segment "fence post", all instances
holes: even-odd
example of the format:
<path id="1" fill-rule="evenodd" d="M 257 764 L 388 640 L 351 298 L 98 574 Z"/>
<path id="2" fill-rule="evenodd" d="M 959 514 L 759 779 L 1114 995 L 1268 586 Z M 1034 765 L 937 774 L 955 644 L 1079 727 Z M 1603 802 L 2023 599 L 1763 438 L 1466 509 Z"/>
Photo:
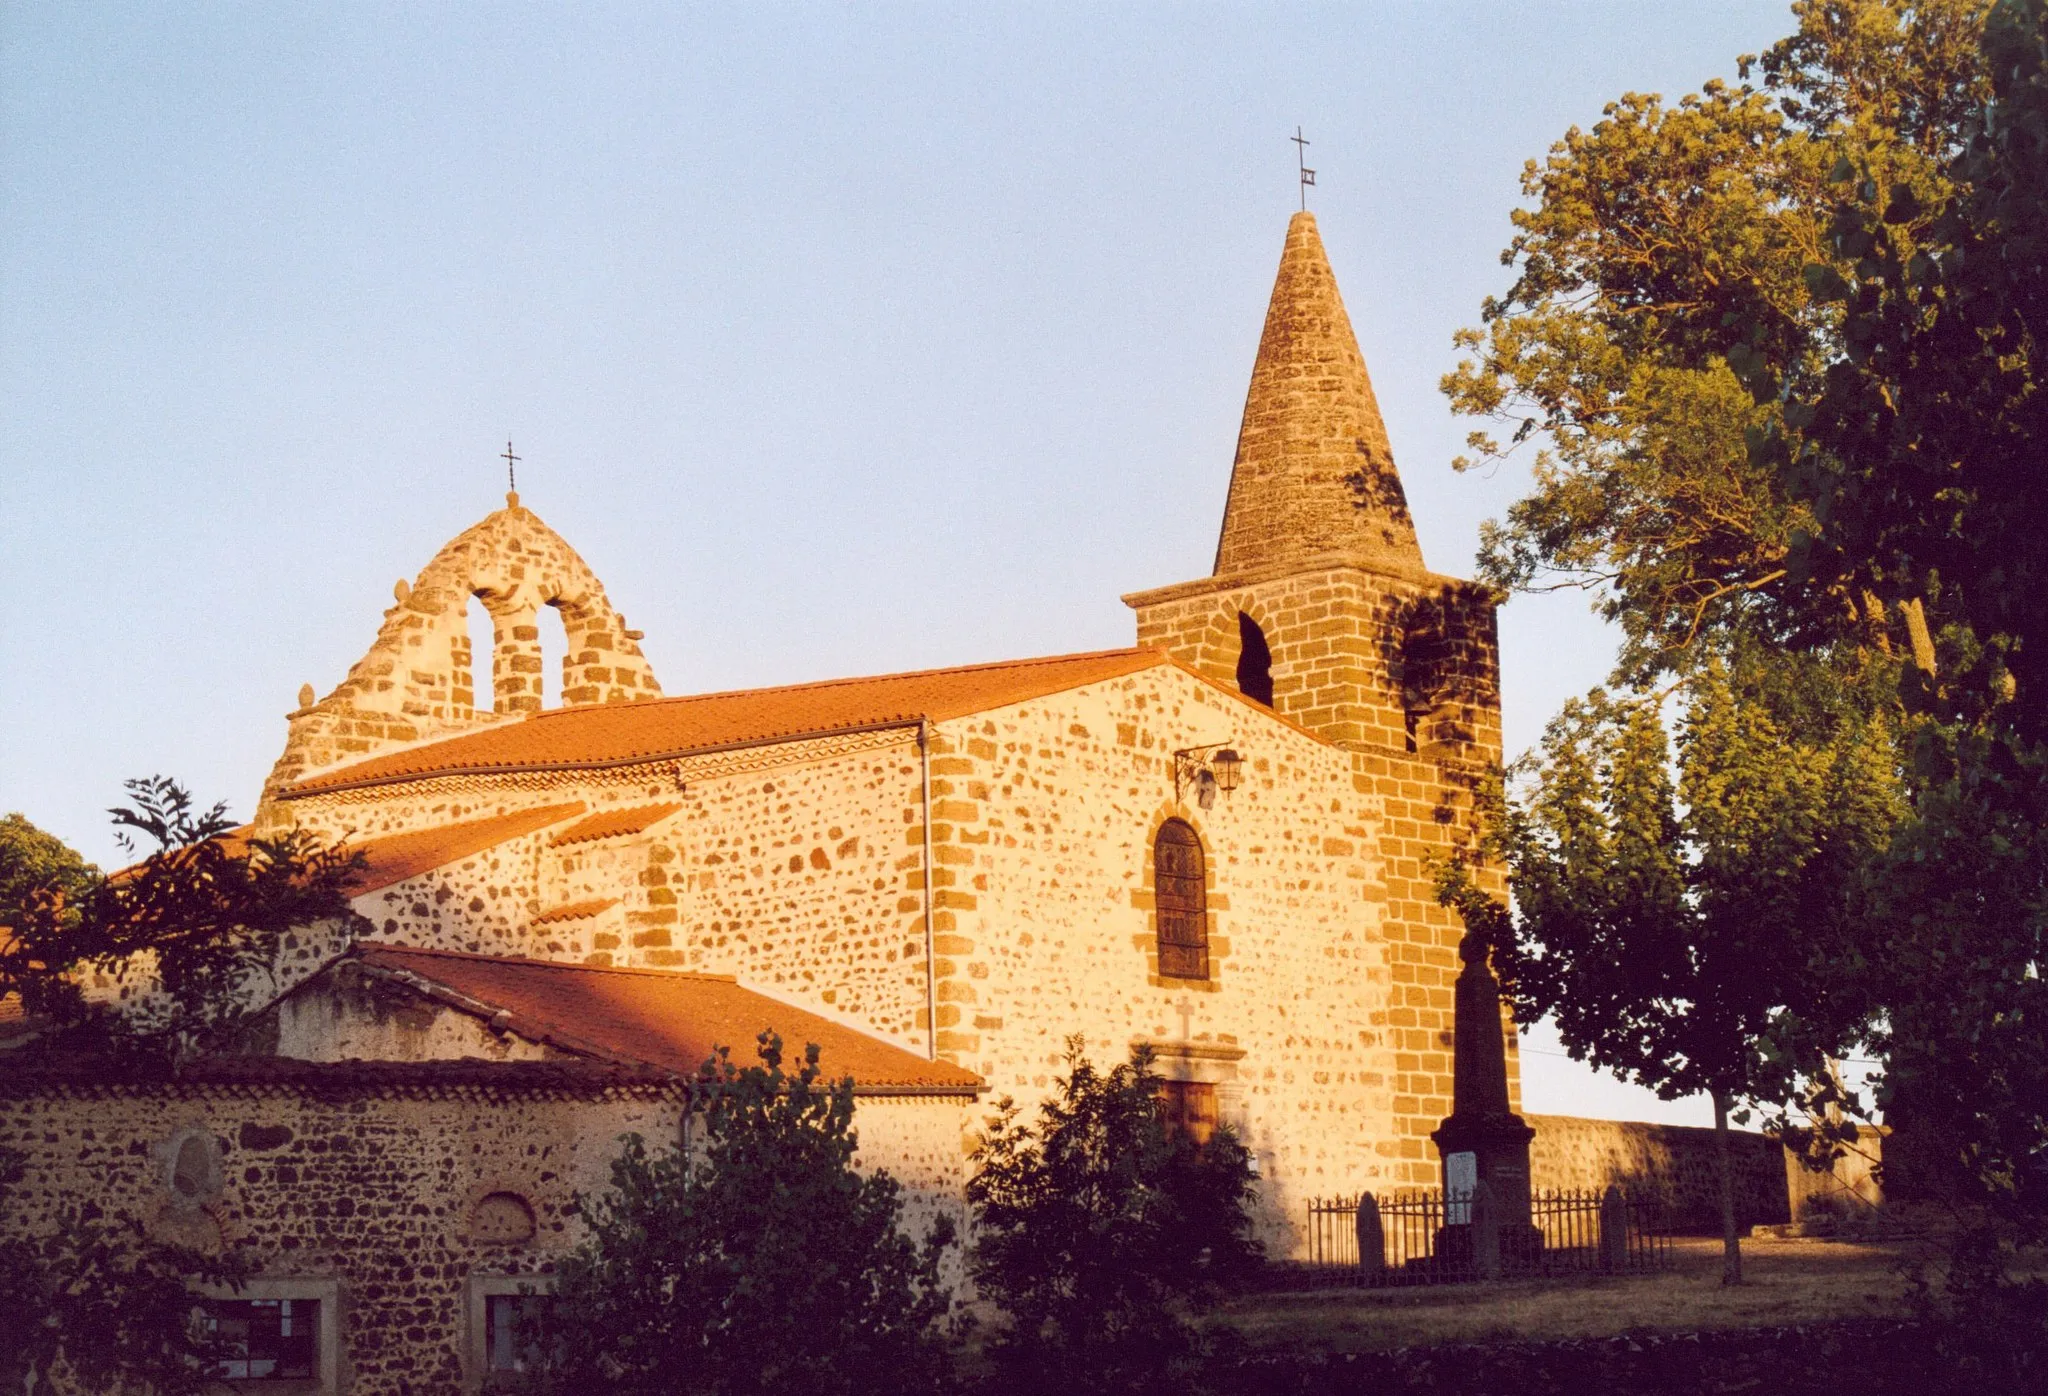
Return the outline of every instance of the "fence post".
<path id="1" fill-rule="evenodd" d="M 1475 1183 L 1471 1196 L 1470 1219 L 1474 1266 L 1480 1279 L 1497 1279 L 1501 1273 L 1500 1240 L 1500 1206 L 1491 1186 L 1484 1178 Z"/>
<path id="2" fill-rule="evenodd" d="M 1624 1197 L 1618 1186 L 1611 1184 L 1605 1189 L 1600 1201 L 1598 1242 L 1600 1269 L 1608 1273 L 1626 1269 L 1628 1256 L 1627 1241 L 1628 1213 Z"/>
<path id="3" fill-rule="evenodd" d="M 1359 1267 L 1363 1278 L 1368 1282 L 1378 1277 L 1385 1265 L 1384 1230 L 1377 1201 L 1370 1191 L 1360 1193 L 1356 1211 L 1355 1222 Z"/>

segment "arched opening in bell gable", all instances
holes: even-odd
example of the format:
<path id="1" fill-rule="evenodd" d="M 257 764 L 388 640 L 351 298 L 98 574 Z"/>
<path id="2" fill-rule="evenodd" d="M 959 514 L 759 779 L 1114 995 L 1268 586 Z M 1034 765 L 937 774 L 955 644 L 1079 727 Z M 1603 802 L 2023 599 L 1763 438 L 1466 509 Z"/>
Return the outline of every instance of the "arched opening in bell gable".
<path id="1" fill-rule="evenodd" d="M 565 666 L 568 649 L 566 629 L 559 598 L 553 598 L 540 608 L 536 618 L 541 664 L 538 695 L 543 707 L 558 706 L 563 702 Z"/>
<path id="2" fill-rule="evenodd" d="M 473 594 L 467 598 L 464 627 L 456 646 L 453 683 L 456 693 L 454 704 L 485 712 L 495 710 L 494 670 L 495 625 L 480 594 Z"/>
<path id="3" fill-rule="evenodd" d="M 1238 615 L 1240 650 L 1236 673 L 1238 687 L 1244 695 L 1270 708 L 1273 704 L 1272 653 L 1263 629 L 1247 613 L 1240 611 Z"/>

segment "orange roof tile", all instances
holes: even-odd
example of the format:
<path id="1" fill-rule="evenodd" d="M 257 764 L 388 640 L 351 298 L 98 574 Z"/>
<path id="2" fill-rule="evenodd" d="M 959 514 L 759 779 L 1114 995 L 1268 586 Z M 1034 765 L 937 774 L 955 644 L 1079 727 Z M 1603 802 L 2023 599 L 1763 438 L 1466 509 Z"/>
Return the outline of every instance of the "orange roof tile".
<path id="1" fill-rule="evenodd" d="M 863 678 L 626 703 L 558 708 L 446 740 L 375 757 L 302 781 L 283 793 L 288 798 L 451 774 L 604 768 L 779 741 L 959 717 L 1173 662 L 1162 651 L 1126 649 Z"/>
<path id="2" fill-rule="evenodd" d="M 673 802 L 618 809 L 602 810 L 553 835 L 549 841 L 552 848 L 606 838 L 637 834 L 682 808 L 680 803 Z"/>
<path id="3" fill-rule="evenodd" d="M 230 828 L 217 835 L 210 841 L 222 845 L 231 858 L 242 858 L 248 856 L 250 848 L 256 837 L 255 825 L 251 823 Z M 148 864 L 149 858 L 124 867 L 107 874 L 107 881 L 116 884 L 125 884 L 134 880 Z"/>
<path id="4" fill-rule="evenodd" d="M 517 811 L 488 818 L 440 826 L 351 843 L 348 847 L 365 855 L 368 865 L 350 884 L 351 895 L 361 896 L 466 857 L 511 839 L 585 813 L 587 806 L 581 802 L 570 802 Z"/>
<path id="5" fill-rule="evenodd" d="M 827 1077 L 853 1075 L 860 1093 L 974 1093 L 984 1084 L 976 1074 L 949 1062 L 928 1060 L 881 1039 L 743 988 L 731 978 L 676 971 L 617 969 L 360 942 L 354 954 L 364 965 L 440 988 L 465 1011 L 506 1010 L 508 1030 L 572 1053 L 694 1074 L 719 1045 L 729 1047 L 736 1063 L 753 1064 L 755 1039 L 765 1028 L 778 1032 L 785 1043 L 785 1063 L 800 1062 L 805 1043 L 817 1043 Z"/>
<path id="6" fill-rule="evenodd" d="M 531 925 L 551 924 L 584 918 L 595 915 L 619 903 L 621 899 L 617 897 L 589 899 L 560 905 L 533 916 L 530 920 Z"/>

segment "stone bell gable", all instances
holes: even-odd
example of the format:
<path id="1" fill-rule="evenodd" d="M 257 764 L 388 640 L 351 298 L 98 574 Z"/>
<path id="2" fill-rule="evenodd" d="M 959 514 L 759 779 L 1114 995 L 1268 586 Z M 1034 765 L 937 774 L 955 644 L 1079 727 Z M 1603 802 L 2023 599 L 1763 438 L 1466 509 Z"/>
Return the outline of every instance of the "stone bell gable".
<path id="1" fill-rule="evenodd" d="M 401 579 L 372 646 L 332 691 L 316 701 L 308 684 L 289 718 L 287 746 L 266 783 L 258 824 L 278 818 L 277 792 L 321 770 L 386 750 L 438 739 L 539 711 L 543 705 L 543 664 L 539 625 L 540 607 L 555 607 L 567 636 L 560 690 L 563 707 L 625 702 L 662 696 L 660 687 L 623 616 L 613 608 L 600 581 L 576 551 L 511 493 L 506 504 L 446 544 L 409 585 Z M 494 628 L 489 656 L 473 652 L 468 609 L 471 597 L 481 600 Z"/>
<path id="2" fill-rule="evenodd" d="M 1431 573 L 1425 566 L 1372 385 L 1311 213 L 1302 212 L 1290 225 L 1249 388 L 1212 576 L 1124 597 L 1137 612 L 1138 644 L 1160 648 L 1221 683 L 1230 684 L 1329 740 L 1357 751 L 1420 755 L 1480 766 L 1499 757 L 1500 732 L 1494 602 L 1486 587 Z"/>

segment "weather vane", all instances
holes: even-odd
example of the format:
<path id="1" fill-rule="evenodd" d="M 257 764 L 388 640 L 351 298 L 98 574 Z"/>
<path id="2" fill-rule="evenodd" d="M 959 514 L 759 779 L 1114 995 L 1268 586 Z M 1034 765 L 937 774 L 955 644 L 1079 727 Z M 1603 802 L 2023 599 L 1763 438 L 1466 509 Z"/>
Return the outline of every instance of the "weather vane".
<path id="1" fill-rule="evenodd" d="M 1311 142 L 1303 137 L 1301 128 L 1298 124 L 1296 135 L 1290 139 L 1298 146 L 1297 154 L 1301 195 L 1301 208 L 1306 211 L 1306 189 L 1315 185 L 1315 169 L 1305 166 L 1305 149 Z"/>
<path id="2" fill-rule="evenodd" d="M 508 440 L 506 450 L 500 456 L 508 462 L 508 489 L 516 494 L 516 463 L 522 459 L 513 453 L 512 443 Z"/>

